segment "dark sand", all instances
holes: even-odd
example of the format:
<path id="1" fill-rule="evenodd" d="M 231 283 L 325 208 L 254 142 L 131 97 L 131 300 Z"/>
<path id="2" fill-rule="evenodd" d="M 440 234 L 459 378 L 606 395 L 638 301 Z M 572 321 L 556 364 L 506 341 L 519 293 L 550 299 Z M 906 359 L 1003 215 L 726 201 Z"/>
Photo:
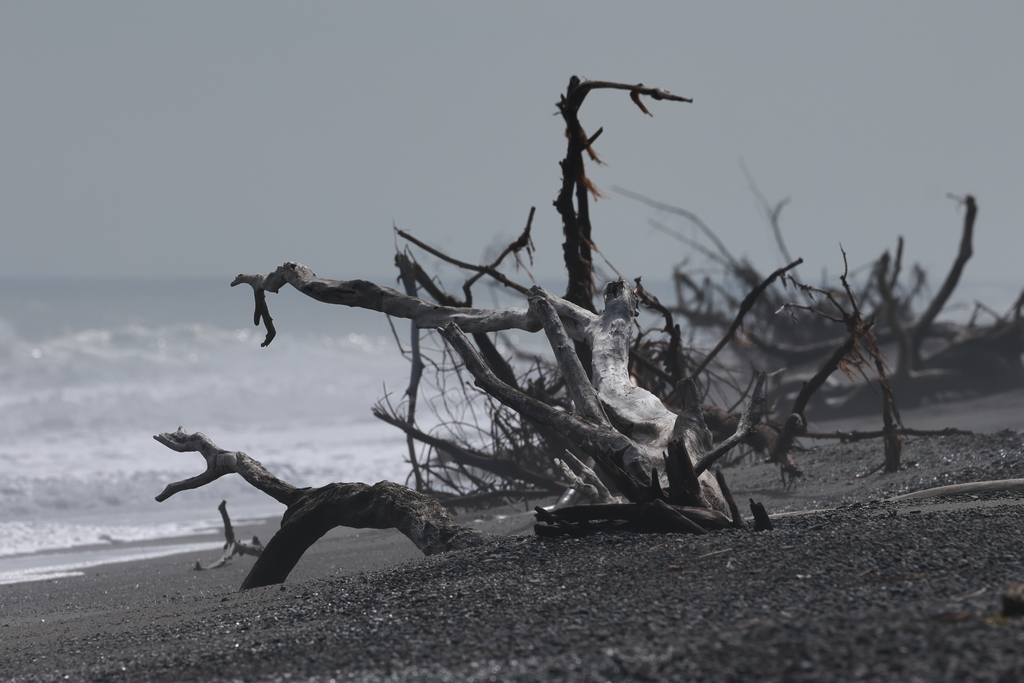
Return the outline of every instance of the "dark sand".
<path id="1" fill-rule="evenodd" d="M 490 546 L 425 559 L 397 532 L 336 530 L 312 548 L 283 586 L 236 593 L 253 560 L 241 557 L 224 569 L 195 573 L 191 555 L 96 567 L 82 577 L 0 586 L 0 680 L 303 680 L 773 680 L 1024 681 L 1024 619 L 999 618 L 1000 595 L 1012 580 L 1024 580 L 1024 494 L 1013 493 L 872 504 L 899 493 L 966 481 L 1024 478 L 1024 449 L 1020 432 L 911 440 L 900 473 L 861 476 L 882 461 L 879 442 L 815 447 L 795 457 L 807 474 L 787 493 L 774 467 L 751 463 L 726 470 L 737 499 L 758 498 L 772 513 L 842 506 L 837 510 L 779 517 L 773 533 L 721 532 L 704 536 L 626 535 L 548 542 L 529 535 L 533 519 L 521 509 L 466 516 L 463 521 L 509 537 Z M 1024 428 L 1024 392 L 904 414 L 909 427 Z M 239 537 L 272 535 L 272 526 L 237 529 Z"/>

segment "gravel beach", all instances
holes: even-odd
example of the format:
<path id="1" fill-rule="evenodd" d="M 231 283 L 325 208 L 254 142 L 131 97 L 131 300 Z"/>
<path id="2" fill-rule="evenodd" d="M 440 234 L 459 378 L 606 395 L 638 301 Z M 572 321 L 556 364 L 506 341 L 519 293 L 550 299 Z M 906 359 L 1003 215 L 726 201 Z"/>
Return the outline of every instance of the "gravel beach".
<path id="1" fill-rule="evenodd" d="M 252 562 L 246 557 L 221 570 L 195 573 L 183 556 L 97 568 L 84 577 L 0 587 L 0 665 L 4 680 L 21 681 L 524 680 L 775 680 L 1024 681 L 1024 620 L 999 617 L 1001 595 L 1013 580 L 1024 580 L 1024 493 L 1007 493 L 886 502 L 884 498 L 930 487 L 980 480 L 1024 478 L 1022 434 L 1005 430 L 996 434 L 913 439 L 906 445 L 901 472 L 867 474 L 882 460 L 879 442 L 817 446 L 795 456 L 806 474 L 786 492 L 775 467 L 757 463 L 730 468 L 726 473 L 737 500 L 760 499 L 772 514 L 822 508 L 831 510 L 779 516 L 771 533 L 720 532 L 701 536 L 651 535 L 600 535 L 578 540 L 543 540 L 530 534 L 532 519 L 521 510 L 464 516 L 463 522 L 507 536 L 489 546 L 424 559 L 396 532 L 338 530 L 314 546 L 284 586 L 235 592 Z"/>

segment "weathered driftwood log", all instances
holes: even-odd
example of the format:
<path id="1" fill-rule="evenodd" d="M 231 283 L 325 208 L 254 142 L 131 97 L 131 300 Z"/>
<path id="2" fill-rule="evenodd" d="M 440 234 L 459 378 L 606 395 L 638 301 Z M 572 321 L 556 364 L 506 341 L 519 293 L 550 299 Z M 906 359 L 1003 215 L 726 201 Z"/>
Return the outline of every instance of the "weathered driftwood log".
<path id="1" fill-rule="evenodd" d="M 335 483 L 315 488 L 298 488 L 274 476 L 260 463 L 242 452 L 221 449 L 202 433 L 187 433 L 181 427 L 175 432 L 155 435 L 157 441 L 177 452 L 198 452 L 206 459 L 207 469 L 203 474 L 168 485 L 156 499 L 162 501 L 181 491 L 200 487 L 230 473 L 237 473 L 252 485 L 286 506 L 280 529 L 266 546 L 241 586 L 242 590 L 283 582 L 307 549 L 328 531 L 339 526 L 358 528 L 397 528 L 427 555 L 489 543 L 493 536 L 457 524 L 445 508 L 432 498 L 395 483 L 383 481 L 371 486 L 363 483 Z"/>
<path id="2" fill-rule="evenodd" d="M 964 483 L 930 488 L 896 496 L 886 499 L 888 501 L 895 501 L 916 500 L 929 498 L 990 493 L 1024 492 L 1024 479 L 1006 479 Z"/>
<path id="3" fill-rule="evenodd" d="M 677 391 L 683 406 L 678 414 L 668 409 L 658 397 L 633 383 L 629 371 L 630 345 L 638 303 L 637 294 L 622 280 L 610 283 L 604 291 L 604 309 L 600 315 L 536 287 L 528 291 L 528 307 L 488 310 L 435 304 L 365 281 L 338 281 L 319 278 L 305 266 L 289 262 L 267 275 L 239 275 L 231 285 L 248 284 L 254 288 L 257 320 L 268 324 L 265 346 L 274 338 L 264 292 L 278 292 L 286 283 L 318 301 L 370 309 L 410 320 L 419 328 L 436 328 L 462 360 L 480 389 L 526 418 L 564 437 L 577 451 L 591 458 L 603 477 L 570 454 L 558 463 L 570 485 L 593 502 L 604 503 L 620 500 L 604 485 L 606 480 L 641 513 L 614 511 L 608 523 L 623 521 L 615 517 L 625 514 L 640 528 L 702 533 L 705 529 L 745 525 L 733 501 L 722 491 L 723 478 L 708 471 L 715 461 L 750 434 L 754 426 L 753 411 L 763 400 L 764 375 L 759 378 L 751 402 L 739 420 L 735 434 L 716 449 L 705 423 L 697 389 L 691 378 L 678 383 Z M 574 408 L 572 412 L 540 402 L 498 374 L 467 336 L 508 329 L 544 330 Z M 463 449 L 456 455 L 474 466 L 493 464 Z M 538 473 L 516 470 L 514 477 L 538 485 Z M 291 534 L 305 542 L 298 554 L 324 532 L 309 535 Z M 284 525 L 295 522 L 290 502 Z M 589 367 L 584 367 L 581 357 L 589 360 Z"/>

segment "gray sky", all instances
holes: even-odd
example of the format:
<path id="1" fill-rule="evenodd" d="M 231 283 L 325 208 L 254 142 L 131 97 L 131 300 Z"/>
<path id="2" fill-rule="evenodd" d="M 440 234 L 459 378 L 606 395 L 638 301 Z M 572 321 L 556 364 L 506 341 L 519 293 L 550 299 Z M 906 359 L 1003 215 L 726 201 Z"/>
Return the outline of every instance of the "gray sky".
<path id="1" fill-rule="evenodd" d="M 840 240 L 857 266 L 906 236 L 908 258 L 944 272 L 955 254 L 963 213 L 945 193 L 974 193 L 979 202 L 976 253 L 965 277 L 1019 288 L 1024 229 L 1024 3 L 927 2 L 783 3 L 700 2 L 589 3 L 13 3 L 0 6 L 0 275 L 233 276 L 297 259 L 327 278 L 391 277 L 393 223 L 465 260 L 480 261 L 488 249 L 517 235 L 535 204 L 536 273 L 547 278 L 561 274 L 560 225 L 553 207 L 565 137 L 554 104 L 571 75 L 656 85 L 696 100 L 693 104 L 648 102 L 654 118 L 644 117 L 623 92 L 595 92 L 587 100 L 580 117 L 587 131 L 606 130 L 595 147 L 609 166 L 589 169 L 598 188 L 622 186 L 698 213 L 732 249 L 767 271 L 782 261 L 741 169 L 742 159 L 771 201 L 792 197 L 781 222 L 792 254 L 806 258 L 805 277 L 841 269 Z M 687 253 L 681 246 L 646 225 L 653 211 L 621 196 L 598 201 L 593 214 L 596 243 L 626 277 L 664 278 Z"/>

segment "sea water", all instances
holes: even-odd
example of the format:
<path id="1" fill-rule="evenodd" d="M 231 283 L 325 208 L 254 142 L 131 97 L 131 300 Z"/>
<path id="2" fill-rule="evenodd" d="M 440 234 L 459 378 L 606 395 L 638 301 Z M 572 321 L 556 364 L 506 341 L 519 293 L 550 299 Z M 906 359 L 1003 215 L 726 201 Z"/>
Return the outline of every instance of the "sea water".
<path id="1" fill-rule="evenodd" d="M 222 529 L 217 506 L 224 499 L 235 522 L 279 516 L 284 508 L 232 474 L 204 487 L 179 493 L 162 504 L 153 499 L 167 484 L 202 473 L 206 463 L 198 453 L 175 453 L 155 441 L 152 435 L 177 429 L 203 432 L 224 449 L 244 451 L 293 485 L 314 486 L 336 481 L 406 481 L 409 471 L 404 434 L 372 417 L 371 407 L 384 397 L 398 404 L 408 382 L 408 367 L 387 319 L 382 314 L 315 303 L 289 288 L 267 298 L 279 332 L 271 346 L 261 348 L 265 330 L 252 326 L 252 290 L 246 286 L 231 289 L 226 281 L 69 280 L 0 281 L 0 575 L 4 559 L 21 567 L 32 554 L 54 554 L 71 548 L 217 533 Z M 408 343 L 408 322 L 395 321 L 402 345 Z"/>

